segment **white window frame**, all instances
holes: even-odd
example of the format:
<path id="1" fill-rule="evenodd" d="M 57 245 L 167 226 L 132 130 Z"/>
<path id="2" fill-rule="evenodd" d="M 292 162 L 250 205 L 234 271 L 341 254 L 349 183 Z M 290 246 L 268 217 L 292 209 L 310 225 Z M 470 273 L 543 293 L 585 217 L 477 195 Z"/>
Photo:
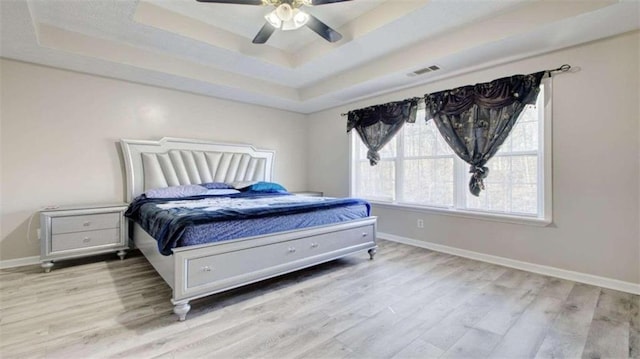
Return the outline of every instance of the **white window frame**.
<path id="1" fill-rule="evenodd" d="M 544 105 L 544 109 L 538 113 L 543 118 L 538 120 L 539 130 L 539 148 L 542 149 L 542 155 L 537 159 L 542 162 L 538 167 L 538 212 L 541 216 L 531 215 L 516 215 L 472 209 L 455 208 L 455 206 L 466 206 L 466 191 L 468 191 L 468 171 L 469 165 L 454 155 L 454 207 L 439 207 L 399 202 L 397 198 L 392 201 L 368 198 L 368 201 L 377 206 L 385 208 L 399 209 L 428 214 L 441 214 L 459 217 L 528 225 L 546 226 L 552 223 L 553 219 L 552 212 L 553 208 L 552 177 L 552 87 L 551 78 L 542 79 L 544 99 L 539 99 Z M 362 160 L 354 160 L 357 142 L 355 130 L 353 132 L 349 138 L 349 158 L 350 164 L 349 169 L 350 193 L 352 197 L 355 193 L 355 165 Z M 396 161 L 396 173 L 395 194 L 399 193 L 401 187 L 402 173 L 402 161 Z M 396 156 L 400 156 L 403 146 L 399 146 Z M 426 158 L 435 158 L 441 156 L 422 156 Z M 510 154 L 496 156 L 511 156 Z M 524 150 L 521 154 L 527 154 Z"/>

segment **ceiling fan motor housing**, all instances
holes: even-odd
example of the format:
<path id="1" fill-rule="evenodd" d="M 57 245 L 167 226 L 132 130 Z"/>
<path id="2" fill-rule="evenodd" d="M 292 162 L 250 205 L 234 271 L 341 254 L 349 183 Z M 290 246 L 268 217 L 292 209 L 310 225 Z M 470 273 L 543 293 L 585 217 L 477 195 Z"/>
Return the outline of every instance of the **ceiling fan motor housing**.
<path id="1" fill-rule="evenodd" d="M 279 19 L 283 21 L 288 21 L 292 19 L 293 15 L 293 8 L 287 3 L 281 3 L 276 9 L 276 13 Z"/>

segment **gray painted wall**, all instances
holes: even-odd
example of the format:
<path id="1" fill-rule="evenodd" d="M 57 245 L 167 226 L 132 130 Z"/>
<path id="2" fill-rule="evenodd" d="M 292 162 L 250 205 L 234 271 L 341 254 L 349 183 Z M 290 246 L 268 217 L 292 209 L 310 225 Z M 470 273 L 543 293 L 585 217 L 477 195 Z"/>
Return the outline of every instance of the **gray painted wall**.
<path id="1" fill-rule="evenodd" d="M 27 227 L 30 216 L 43 206 L 118 202 L 124 200 L 124 180 L 121 156 L 118 144 L 119 138 L 142 139 L 157 139 L 167 136 L 247 143 L 276 151 L 274 178 L 293 191 L 306 189 L 306 150 L 306 125 L 303 115 L 138 84 L 12 61 L 2 59 L 0 63 L 2 96 L 0 109 L 1 127 L 0 151 L 2 164 L 1 185 L 1 222 L 0 261 L 39 255 L 39 246 L 35 231 L 39 224 L 37 215 L 27 236 Z"/>
<path id="2" fill-rule="evenodd" d="M 345 133 L 346 120 L 340 113 L 374 104 L 397 100 L 464 85 L 487 81 L 517 73 L 528 73 L 557 67 L 566 62 L 578 68 L 578 72 L 558 75 L 553 79 L 553 223 L 547 227 L 511 224 L 396 209 L 374 207 L 374 213 L 379 216 L 379 231 L 395 235 L 512 259 L 636 283 L 640 283 L 640 155 L 640 111 L 638 105 L 640 89 L 639 53 L 640 35 L 635 32 L 532 58 L 494 67 L 321 112 L 309 116 L 309 189 L 323 191 L 328 195 L 343 196 L 348 194 L 348 139 Z M 424 219 L 425 229 L 415 228 L 418 217 Z"/>
<path id="3" fill-rule="evenodd" d="M 640 107 L 639 33 L 635 32 L 521 61 L 482 70 L 306 116 L 293 113 L 6 60 L 0 60 L 1 88 L 0 121 L 0 260 L 39 255 L 34 223 L 27 236 L 28 218 L 42 206 L 119 201 L 124 199 L 122 165 L 116 142 L 120 137 L 156 139 L 163 136 L 198 138 L 247 143 L 277 151 L 275 178 L 292 190 L 319 190 L 334 196 L 348 195 L 348 140 L 345 134 L 345 119 L 338 114 L 348 110 L 519 73 L 528 73 L 569 63 L 581 70 L 575 73 L 558 75 L 554 80 L 554 138 L 554 224 L 543 228 L 392 209 L 374 208 L 374 213 L 379 216 L 379 230 L 396 235 L 498 256 L 636 283 L 640 283 Z M 417 218 L 425 219 L 425 230 L 415 228 Z"/>

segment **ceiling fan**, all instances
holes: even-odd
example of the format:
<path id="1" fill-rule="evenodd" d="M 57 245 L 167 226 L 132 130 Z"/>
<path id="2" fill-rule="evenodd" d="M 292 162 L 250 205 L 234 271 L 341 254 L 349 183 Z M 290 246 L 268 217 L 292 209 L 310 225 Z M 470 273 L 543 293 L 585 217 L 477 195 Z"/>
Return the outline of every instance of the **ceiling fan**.
<path id="1" fill-rule="evenodd" d="M 265 6 L 275 6 L 275 9 L 265 16 L 266 22 L 254 38 L 252 42 L 256 44 L 261 44 L 265 43 L 277 28 L 286 31 L 299 29 L 305 25 L 329 42 L 335 42 L 341 39 L 342 35 L 312 15 L 311 15 L 299 9 L 303 6 L 314 6 L 342 2 L 352 0 L 196 0 L 200 2 L 218 3 L 250 5 Z"/>

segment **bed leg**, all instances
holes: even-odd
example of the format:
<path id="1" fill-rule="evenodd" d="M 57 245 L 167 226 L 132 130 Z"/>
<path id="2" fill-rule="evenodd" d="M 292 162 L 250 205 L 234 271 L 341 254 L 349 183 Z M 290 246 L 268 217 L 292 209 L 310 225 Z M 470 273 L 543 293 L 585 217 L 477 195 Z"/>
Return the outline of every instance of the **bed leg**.
<path id="1" fill-rule="evenodd" d="M 377 249 L 376 248 L 372 248 L 368 250 L 369 256 L 370 256 L 370 260 L 373 260 L 376 253 L 377 253 Z"/>
<path id="2" fill-rule="evenodd" d="M 47 261 L 49 262 L 43 262 L 41 263 L 41 267 L 42 267 L 45 273 L 49 273 L 54 265 L 55 264 L 51 261 Z"/>
<path id="3" fill-rule="evenodd" d="M 124 250 L 119 250 L 117 253 L 118 257 L 119 255 L 120 260 L 124 260 L 124 259 L 126 255 L 126 251 Z"/>

